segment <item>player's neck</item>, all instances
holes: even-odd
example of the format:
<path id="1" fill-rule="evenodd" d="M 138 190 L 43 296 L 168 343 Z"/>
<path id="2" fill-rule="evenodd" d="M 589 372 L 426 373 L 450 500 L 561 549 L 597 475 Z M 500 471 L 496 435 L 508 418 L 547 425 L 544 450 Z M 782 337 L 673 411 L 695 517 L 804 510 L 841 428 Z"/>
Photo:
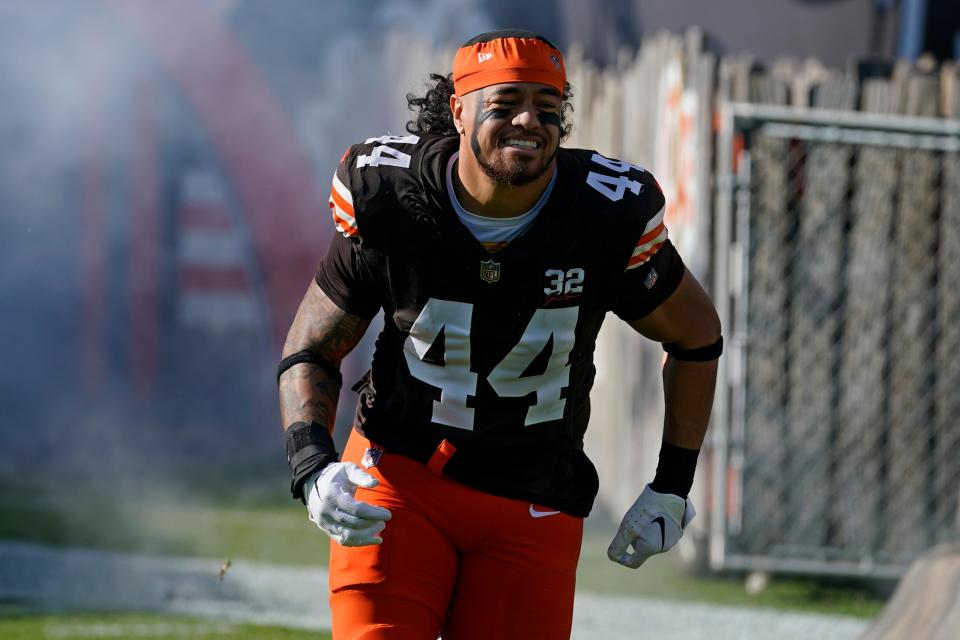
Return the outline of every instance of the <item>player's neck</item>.
<path id="1" fill-rule="evenodd" d="M 466 161 L 462 152 L 455 167 L 453 183 L 457 198 L 463 208 L 477 215 L 496 218 L 505 218 L 518 216 L 530 210 L 538 201 L 549 184 L 554 172 L 553 166 L 528 184 L 516 186 L 510 186 L 490 178 L 476 162 Z"/>

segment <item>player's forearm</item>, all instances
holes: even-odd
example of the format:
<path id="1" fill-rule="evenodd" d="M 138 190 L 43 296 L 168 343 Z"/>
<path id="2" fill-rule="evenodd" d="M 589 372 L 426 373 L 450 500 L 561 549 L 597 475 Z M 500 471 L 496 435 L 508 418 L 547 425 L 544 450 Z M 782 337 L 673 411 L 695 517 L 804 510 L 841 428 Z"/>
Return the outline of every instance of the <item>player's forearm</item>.
<path id="1" fill-rule="evenodd" d="M 686 498 L 692 486 L 700 450 L 708 424 L 713 399 L 718 360 L 704 361 L 683 360 L 670 355 L 664 367 L 665 411 L 664 433 L 655 477 L 650 486 L 652 490 L 662 494 L 671 494 Z"/>
<path id="2" fill-rule="evenodd" d="M 298 422 L 317 422 L 332 430 L 341 383 L 334 379 L 342 360 L 361 339 L 369 323 L 366 319 L 347 313 L 339 308 L 312 282 L 301 304 L 287 337 L 282 354 L 283 358 L 305 352 L 316 357 L 319 363 L 303 362 L 292 366 L 281 374 L 279 380 L 279 397 L 282 426 L 286 429 Z"/>
<path id="3" fill-rule="evenodd" d="M 672 356 L 668 356 L 663 372 L 664 393 L 665 401 L 664 442 L 688 449 L 700 449 L 707 429 L 713 401 L 717 376 L 718 360 L 703 362 L 681 360 Z"/>
<path id="4" fill-rule="evenodd" d="M 332 432 L 341 385 L 320 367 L 307 363 L 302 363 L 293 367 L 281 376 L 279 387 L 281 422 L 285 430 L 297 422 L 315 422 L 326 426 L 328 431 Z"/>

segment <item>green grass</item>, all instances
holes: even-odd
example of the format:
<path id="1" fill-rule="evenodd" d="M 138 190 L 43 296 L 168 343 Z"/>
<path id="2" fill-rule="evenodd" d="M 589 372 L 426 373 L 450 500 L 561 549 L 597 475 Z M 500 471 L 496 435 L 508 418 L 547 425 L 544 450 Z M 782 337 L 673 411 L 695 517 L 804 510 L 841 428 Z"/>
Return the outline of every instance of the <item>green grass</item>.
<path id="1" fill-rule="evenodd" d="M 0 483 L 0 538 L 27 540 L 55 545 L 103 548 L 153 553 L 231 559 L 243 558 L 290 565 L 326 565 L 328 555 L 328 538 L 307 520 L 305 508 L 299 502 L 283 500 L 282 490 L 276 504 L 255 502 L 240 507 L 235 501 L 221 504 L 205 496 L 202 502 L 195 497 L 154 496 L 143 500 L 127 497 L 112 497 L 86 487 L 73 487 L 69 494 L 52 492 L 26 492 Z"/>
<path id="2" fill-rule="evenodd" d="M 196 639 L 265 640 L 329 640 L 333 637 L 328 633 L 231 623 L 223 621 L 203 620 L 188 617 L 145 614 L 87 613 L 54 615 L 46 614 L 16 614 L 6 617 L 0 617 L 0 638 L 7 640 L 62 640 L 107 638 L 124 639 L 148 638 L 152 640 Z"/>
<path id="3" fill-rule="evenodd" d="M 300 566 L 321 566 L 327 564 L 328 538 L 307 520 L 304 507 L 298 502 L 286 500 L 282 489 L 266 494 L 258 482 L 253 491 L 225 493 L 230 498 L 175 492 L 126 491 L 125 496 L 114 496 L 98 487 L 72 486 L 70 492 L 28 490 L 0 480 L 0 538 L 29 540 L 48 544 L 102 548 L 225 559 L 235 562 L 244 559 Z M 882 597 L 859 582 L 776 576 L 765 590 L 754 596 L 745 592 L 742 573 L 694 578 L 677 569 L 675 554 L 654 557 L 636 572 L 612 563 L 606 557 L 607 534 L 613 535 L 613 525 L 598 528 L 585 539 L 578 575 L 578 589 L 596 593 L 702 602 L 720 605 L 750 606 L 854 616 L 868 618 L 877 615 L 885 603 Z M 282 479 L 272 485 L 282 487 Z"/>

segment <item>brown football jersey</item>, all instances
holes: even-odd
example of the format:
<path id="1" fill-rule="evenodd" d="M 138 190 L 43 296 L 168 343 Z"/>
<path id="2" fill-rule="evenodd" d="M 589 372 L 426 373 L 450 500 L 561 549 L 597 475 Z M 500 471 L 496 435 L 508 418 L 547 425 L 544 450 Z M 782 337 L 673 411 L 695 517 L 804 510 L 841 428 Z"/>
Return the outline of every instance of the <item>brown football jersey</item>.
<path id="1" fill-rule="evenodd" d="M 493 254 L 483 247 L 457 217 L 446 189 L 446 163 L 460 143 L 456 137 L 406 135 L 372 138 L 347 150 L 336 172 L 329 205 L 338 231 L 315 276 L 319 286 L 342 310 L 371 319 L 382 308 L 385 326 L 377 341 L 371 370 L 355 388 L 360 394 L 355 427 L 386 450 L 426 462 L 444 438 L 457 449 L 442 472 L 468 485 L 497 495 L 527 500 L 583 517 L 589 513 L 598 487 L 596 471 L 582 449 L 590 411 L 589 393 L 595 376 L 593 357 L 597 335 L 608 310 L 629 321 L 642 317 L 662 303 L 676 288 L 685 270 L 663 224 L 664 197 L 652 175 L 640 167 L 585 150 L 560 148 L 557 155 L 557 181 L 543 209 L 526 232 Z"/>

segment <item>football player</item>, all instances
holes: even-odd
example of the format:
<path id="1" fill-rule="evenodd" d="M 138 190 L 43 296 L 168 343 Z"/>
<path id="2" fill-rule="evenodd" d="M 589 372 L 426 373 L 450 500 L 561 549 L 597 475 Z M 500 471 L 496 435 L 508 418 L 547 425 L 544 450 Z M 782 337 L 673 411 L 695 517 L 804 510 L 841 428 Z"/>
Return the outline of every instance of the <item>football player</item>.
<path id="1" fill-rule="evenodd" d="M 655 477 L 626 514 L 607 552 L 612 561 L 632 568 L 675 545 L 695 512 L 687 497 L 710 413 L 722 340 L 716 310 L 671 243 L 663 220 L 664 198 L 654 178 L 641 167 L 591 151 L 559 147 L 568 130 L 568 87 L 561 53 L 541 35 L 519 31 L 498 31 L 474 37 L 456 52 L 451 76 L 431 75 L 435 84 L 423 98 L 407 96 L 417 115 L 405 134 L 374 137 L 347 149 L 334 176 L 330 204 L 336 233 L 292 324 L 277 373 L 293 496 L 306 502 L 310 519 L 332 538 L 329 569 L 334 636 L 339 639 L 454 639 L 569 638 L 582 526 L 598 490 L 598 474 L 582 449 L 595 370 L 593 356 L 598 330 L 610 311 L 648 338 L 663 343 L 667 356 L 663 372 L 666 409 L 662 449 Z M 339 364 L 381 310 L 384 321 L 369 372 L 352 388 L 360 394 L 352 434 L 340 456 L 330 436 L 341 382 Z"/>

